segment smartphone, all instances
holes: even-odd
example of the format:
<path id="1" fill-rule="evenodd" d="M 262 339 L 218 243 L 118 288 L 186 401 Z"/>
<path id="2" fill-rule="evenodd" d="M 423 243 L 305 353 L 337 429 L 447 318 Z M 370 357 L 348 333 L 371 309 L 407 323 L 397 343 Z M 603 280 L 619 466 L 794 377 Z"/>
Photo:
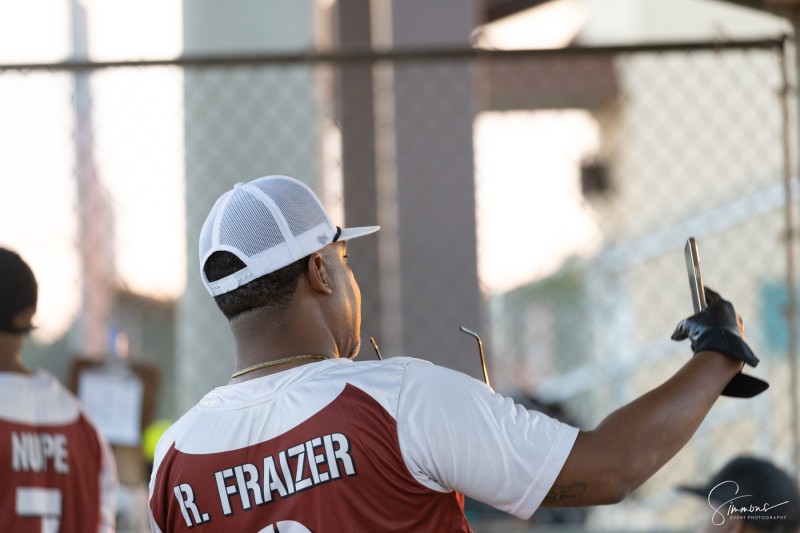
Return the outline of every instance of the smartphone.
<path id="1" fill-rule="evenodd" d="M 697 243 L 695 237 L 689 237 L 685 246 L 685 258 L 694 311 L 696 313 L 706 308 L 707 304 L 706 302 L 700 267 L 700 262 Z"/>

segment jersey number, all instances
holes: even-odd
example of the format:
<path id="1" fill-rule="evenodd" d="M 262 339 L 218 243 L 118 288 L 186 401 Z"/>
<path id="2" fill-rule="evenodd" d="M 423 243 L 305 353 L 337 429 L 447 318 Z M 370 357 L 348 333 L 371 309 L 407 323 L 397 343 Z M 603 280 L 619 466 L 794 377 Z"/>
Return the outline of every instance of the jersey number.
<path id="1" fill-rule="evenodd" d="M 57 533 L 59 530 L 62 507 L 62 495 L 60 490 L 51 488 L 29 487 L 18 487 L 16 491 L 16 512 L 18 516 L 29 517 L 41 517 L 41 533 Z"/>

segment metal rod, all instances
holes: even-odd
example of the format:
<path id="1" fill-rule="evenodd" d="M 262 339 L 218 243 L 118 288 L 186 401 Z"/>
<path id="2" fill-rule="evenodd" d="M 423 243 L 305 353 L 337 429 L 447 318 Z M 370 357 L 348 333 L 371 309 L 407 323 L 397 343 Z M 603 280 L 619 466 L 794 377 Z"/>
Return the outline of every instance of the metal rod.
<path id="1" fill-rule="evenodd" d="M 379 348 L 373 336 L 370 337 L 370 342 L 372 345 L 376 353 L 377 357 L 379 360 L 383 360 L 383 358 Z"/>
<path id="2" fill-rule="evenodd" d="M 782 47 L 779 52 L 781 79 L 781 92 L 780 96 L 782 125 L 782 143 L 785 196 L 785 218 L 786 230 L 785 234 L 787 302 L 785 313 L 788 329 L 787 359 L 789 364 L 791 397 L 793 400 L 788 402 L 790 407 L 792 442 L 792 458 L 795 474 L 800 474 L 800 411 L 796 399 L 798 391 L 798 337 L 797 326 L 796 261 L 797 246 L 796 221 L 792 178 L 794 166 L 793 153 L 790 142 L 791 136 L 791 127 L 789 98 L 792 93 L 788 75 L 788 59 L 785 48 Z"/>
<path id="3" fill-rule="evenodd" d="M 655 52 L 739 49 L 779 49 L 784 46 L 785 38 L 769 38 L 735 41 L 696 41 L 653 43 L 614 46 L 574 47 L 555 49 L 509 50 L 499 50 L 459 47 L 343 50 L 327 52 L 306 52 L 271 54 L 256 54 L 184 56 L 167 59 L 149 60 L 91 61 L 71 61 L 50 63 L 0 64 L 0 70 L 48 70 L 65 71 L 102 69 L 107 68 L 169 66 L 192 67 L 279 64 L 340 63 L 393 61 L 454 60 L 532 58 L 601 55 L 625 53 L 650 53 Z"/>
<path id="4" fill-rule="evenodd" d="M 474 337 L 478 343 L 478 347 L 483 376 L 485 383 L 490 386 L 490 382 L 488 374 L 482 341 L 477 333 L 463 326 L 460 326 L 459 329 L 463 332 L 468 334 Z"/>

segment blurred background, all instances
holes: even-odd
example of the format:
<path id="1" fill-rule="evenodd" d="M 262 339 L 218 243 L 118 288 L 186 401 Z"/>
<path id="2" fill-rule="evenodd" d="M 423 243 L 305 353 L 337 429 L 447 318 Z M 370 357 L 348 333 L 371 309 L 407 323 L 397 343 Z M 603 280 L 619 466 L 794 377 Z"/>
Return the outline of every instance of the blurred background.
<path id="1" fill-rule="evenodd" d="M 232 340 L 225 321 L 200 283 L 197 244 L 200 227 L 214 200 L 235 183 L 274 173 L 301 178 L 318 192 L 335 219 L 350 225 L 381 224 L 378 237 L 354 241 L 349 255 L 363 294 L 362 359 L 376 358 L 368 339 L 374 336 L 384 356 L 411 354 L 482 378 L 477 344 L 459 325 L 481 334 L 494 389 L 588 430 L 614 409 L 662 382 L 690 358 L 690 348 L 668 339 L 677 322 L 692 312 L 683 252 L 687 236 L 698 238 L 705 282 L 736 304 L 762 365 L 749 372 L 769 380 L 772 388 L 752 401 L 722 398 L 685 450 L 622 504 L 573 512 L 539 511 L 526 523 L 469 502 L 468 515 L 476 531 L 689 531 L 709 513 L 706 502 L 675 492 L 676 484 L 701 482 L 736 454 L 752 452 L 797 473 L 800 454 L 798 425 L 797 206 L 797 67 L 793 25 L 800 1 L 649 0 L 230 0 L 9 0 L 0 6 L 0 245 L 17 251 L 31 264 L 41 284 L 37 328 L 24 354 L 27 363 L 50 370 L 76 391 L 114 445 L 122 481 L 119 531 L 145 531 L 151 441 L 210 389 L 226 383 L 233 366 Z"/>

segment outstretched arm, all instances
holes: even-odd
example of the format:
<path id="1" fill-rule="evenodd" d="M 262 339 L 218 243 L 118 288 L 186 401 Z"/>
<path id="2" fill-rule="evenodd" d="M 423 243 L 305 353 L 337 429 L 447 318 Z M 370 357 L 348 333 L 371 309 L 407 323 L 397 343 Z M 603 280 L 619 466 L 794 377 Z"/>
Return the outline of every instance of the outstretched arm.
<path id="1" fill-rule="evenodd" d="M 593 430 L 580 433 L 565 464 L 544 501 L 542 506 L 577 506 L 615 503 L 621 500 L 652 476 L 688 442 L 724 388 L 742 368 L 742 362 L 715 352 L 699 352 L 665 383 L 610 414 Z"/>

